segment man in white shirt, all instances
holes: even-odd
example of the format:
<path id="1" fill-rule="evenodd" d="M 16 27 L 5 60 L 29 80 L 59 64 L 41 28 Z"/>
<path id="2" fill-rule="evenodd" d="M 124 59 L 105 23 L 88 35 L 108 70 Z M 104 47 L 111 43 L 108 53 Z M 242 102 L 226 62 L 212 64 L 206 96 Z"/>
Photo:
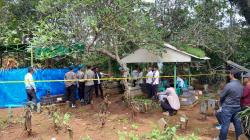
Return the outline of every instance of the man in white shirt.
<path id="1" fill-rule="evenodd" d="M 33 76 L 34 71 L 32 67 L 30 67 L 29 69 L 28 67 L 28 72 L 25 76 L 24 78 L 25 80 L 25 87 L 27 95 L 27 98 L 29 102 L 32 101 L 35 105 L 36 108 L 37 101 L 36 92 L 36 88 L 33 78 L 32 74 Z"/>
<path id="2" fill-rule="evenodd" d="M 161 106 L 164 112 L 167 112 L 169 116 L 172 116 L 177 114 L 177 110 L 181 109 L 180 108 L 180 102 L 178 97 L 174 88 L 174 84 L 170 84 L 170 86 L 164 91 L 166 92 L 158 93 L 160 100 Z"/>
<path id="3" fill-rule="evenodd" d="M 140 68 L 138 72 L 138 82 L 141 87 L 143 83 L 143 72 L 141 68 Z"/>
<path id="4" fill-rule="evenodd" d="M 153 98 L 156 98 L 158 86 L 159 84 L 159 78 L 160 74 L 156 65 L 154 68 L 152 82 L 152 93 L 151 94 Z"/>
<path id="5" fill-rule="evenodd" d="M 95 79 L 96 79 L 98 80 L 94 80 L 94 85 L 96 97 L 97 99 L 99 96 L 99 92 L 100 90 L 101 98 L 104 99 L 104 98 L 102 86 L 102 82 L 101 78 L 102 80 L 102 75 L 104 75 L 104 74 L 100 72 L 98 67 L 96 67 L 93 69 L 95 74 Z"/>
<path id="6" fill-rule="evenodd" d="M 184 86 L 184 80 L 182 78 L 178 77 L 177 76 L 177 81 L 178 87 L 183 88 Z"/>
<path id="7" fill-rule="evenodd" d="M 148 72 L 146 76 L 146 85 L 148 93 L 148 98 L 152 98 L 152 84 L 153 72 L 151 67 L 149 67 L 148 70 Z"/>
<path id="8" fill-rule="evenodd" d="M 133 80 L 133 87 L 137 86 L 136 85 L 136 82 L 139 75 L 139 73 L 137 69 L 135 69 L 132 71 L 132 75 L 131 73 Z"/>

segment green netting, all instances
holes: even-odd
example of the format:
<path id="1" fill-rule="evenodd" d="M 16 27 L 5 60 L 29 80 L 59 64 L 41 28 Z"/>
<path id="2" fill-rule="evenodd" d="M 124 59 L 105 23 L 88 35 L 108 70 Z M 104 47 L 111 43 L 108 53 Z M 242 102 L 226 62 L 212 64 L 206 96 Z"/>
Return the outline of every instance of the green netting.
<path id="1" fill-rule="evenodd" d="M 36 59 L 40 59 L 41 60 L 45 59 L 52 58 L 59 56 L 65 56 L 73 54 L 71 53 L 79 52 L 83 52 L 85 48 L 85 45 L 83 44 L 75 44 L 69 47 L 66 47 L 62 45 L 56 45 L 49 47 L 38 47 L 34 48 L 34 54 Z"/>

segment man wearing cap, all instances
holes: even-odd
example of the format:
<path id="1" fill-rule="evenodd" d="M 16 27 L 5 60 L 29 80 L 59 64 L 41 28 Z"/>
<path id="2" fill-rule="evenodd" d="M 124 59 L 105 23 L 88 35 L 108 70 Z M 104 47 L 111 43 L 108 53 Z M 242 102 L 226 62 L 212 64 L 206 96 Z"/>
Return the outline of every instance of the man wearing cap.
<path id="1" fill-rule="evenodd" d="M 35 103 L 35 109 L 36 107 L 37 101 L 36 92 L 36 88 L 35 84 L 33 80 L 33 76 L 32 76 L 34 72 L 34 70 L 31 66 L 29 69 L 28 67 L 28 72 L 25 76 L 24 78 L 25 80 L 25 87 L 27 95 L 27 98 L 29 102 L 32 101 L 33 101 L 34 105 Z"/>
<path id="2" fill-rule="evenodd" d="M 218 120 L 221 125 L 220 133 L 219 136 L 219 140 L 226 140 L 227 138 L 228 131 L 230 124 L 230 122 L 233 122 L 235 128 L 236 138 L 237 140 L 242 133 L 241 123 L 238 114 L 241 110 L 240 101 L 243 91 L 243 87 L 240 82 L 240 81 L 236 79 L 237 73 L 237 71 L 233 70 L 231 70 L 228 75 L 228 77 L 230 80 L 230 82 L 226 84 L 221 94 L 220 95 L 220 103 L 221 107 L 217 113 L 216 116 Z"/>
<path id="3" fill-rule="evenodd" d="M 75 100 L 76 84 L 76 75 L 73 70 L 73 66 L 70 66 L 69 69 L 70 71 L 65 74 L 64 79 L 65 81 L 66 79 L 65 83 L 66 91 L 66 100 L 71 102 L 71 107 L 74 108 L 76 107 Z"/>
<path id="4" fill-rule="evenodd" d="M 250 107 L 250 72 L 245 75 L 247 79 L 246 85 L 245 86 L 243 90 L 243 95 L 241 99 L 241 104 L 242 108 L 249 107 Z"/>

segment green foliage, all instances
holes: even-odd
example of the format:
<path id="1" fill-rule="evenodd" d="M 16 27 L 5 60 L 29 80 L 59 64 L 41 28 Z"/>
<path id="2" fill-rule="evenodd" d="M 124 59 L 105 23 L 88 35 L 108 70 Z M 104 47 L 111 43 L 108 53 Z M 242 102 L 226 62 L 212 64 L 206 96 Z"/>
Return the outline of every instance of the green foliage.
<path id="1" fill-rule="evenodd" d="M 151 132 L 150 139 L 153 140 L 170 140 L 174 139 L 174 137 L 176 134 L 177 128 L 175 127 L 168 127 L 163 131 L 161 131 L 157 129 L 155 129 Z"/>
<path id="2" fill-rule="evenodd" d="M 65 113 L 63 119 L 63 124 L 66 125 L 70 125 L 67 123 L 69 123 L 71 116 L 69 113 Z"/>
<path id="3" fill-rule="evenodd" d="M 123 131 L 125 132 L 118 131 L 118 134 L 119 140 L 140 140 L 140 139 L 139 135 L 138 135 L 133 132 L 129 132 Z"/>
<path id="4" fill-rule="evenodd" d="M 8 127 L 9 125 L 8 120 L 5 119 L 5 120 L 2 118 L 0 118 L 0 129 L 4 129 Z"/>
<path id="5" fill-rule="evenodd" d="M 199 140 L 199 137 L 193 133 L 193 134 L 185 136 L 179 136 L 176 134 L 177 130 L 177 127 L 175 126 L 173 127 L 168 127 L 163 131 L 162 131 L 158 129 L 154 129 L 149 133 L 145 133 L 147 134 L 141 135 L 141 136 L 137 134 L 133 131 L 128 132 L 126 131 L 118 131 L 117 135 L 118 133 L 119 140 L 142 140 L 146 139 L 155 140 Z"/>
<path id="6" fill-rule="evenodd" d="M 12 45 L 21 44 L 22 40 L 22 38 L 26 35 L 30 35 L 31 31 L 32 30 L 33 30 L 38 17 L 39 17 L 39 13 L 35 12 L 35 5 L 36 7 L 38 1 L 30 0 L 18 0 L 14 2 L 15 1 L 7 1 L 3 0 L 2 2 L 1 0 L 0 13 L 0 45 Z"/>
<path id="7" fill-rule="evenodd" d="M 34 32 L 35 36 L 31 44 L 32 46 L 41 47 L 49 47 L 55 44 L 63 44 L 66 48 L 73 43 L 83 43 L 87 42 L 86 52 L 98 53 L 98 52 L 114 59 L 123 56 L 139 47 L 144 47 L 149 49 L 156 50 L 163 47 L 157 44 L 161 44 L 160 37 L 161 34 L 157 29 L 153 20 L 148 16 L 146 11 L 141 10 L 142 4 L 139 0 L 116 0 L 111 3 L 104 0 L 98 1 L 66 1 L 61 1 L 41 0 L 37 6 L 37 10 L 46 16 L 38 22 L 37 28 L 38 30 Z"/>
<path id="8" fill-rule="evenodd" d="M 132 98 L 130 102 L 131 104 L 132 105 L 140 110 L 137 110 L 141 112 L 146 112 L 155 110 L 159 108 L 159 104 L 158 103 L 146 98 L 147 97 L 141 96 L 134 96 L 136 97 Z"/>
<path id="9" fill-rule="evenodd" d="M 184 51 L 191 54 L 196 56 L 199 57 L 205 57 L 205 53 L 202 49 L 198 48 L 191 47 L 187 44 L 179 44 L 181 45 L 177 48 L 179 48 Z"/>
<path id="10" fill-rule="evenodd" d="M 89 136 L 84 136 L 86 137 L 81 137 L 80 140 L 91 140 L 93 139 Z"/>
<path id="11" fill-rule="evenodd" d="M 138 125 L 134 123 L 131 125 L 131 127 L 133 130 L 137 130 L 138 129 Z"/>
<path id="12" fill-rule="evenodd" d="M 250 134 L 250 107 L 249 107 L 245 109 L 239 113 L 239 114 L 243 128 L 244 128 L 243 131 L 244 129 L 244 133 Z"/>
<path id="13" fill-rule="evenodd" d="M 61 127 L 61 117 L 59 113 L 60 112 L 54 112 L 52 113 L 52 117 L 54 125 L 54 126 L 56 129 Z"/>

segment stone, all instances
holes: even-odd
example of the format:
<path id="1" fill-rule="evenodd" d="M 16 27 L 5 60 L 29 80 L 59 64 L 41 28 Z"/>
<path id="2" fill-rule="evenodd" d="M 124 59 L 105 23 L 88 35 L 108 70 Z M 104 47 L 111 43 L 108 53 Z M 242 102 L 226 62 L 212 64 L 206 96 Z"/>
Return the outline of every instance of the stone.
<path id="1" fill-rule="evenodd" d="M 205 114 L 207 113 L 207 107 L 208 109 L 206 101 L 202 101 L 200 105 L 200 113 Z"/>
<path id="2" fill-rule="evenodd" d="M 163 130 L 166 128 L 167 124 L 167 123 L 164 118 L 162 118 L 158 120 L 158 124 L 160 129 Z"/>
<path id="3" fill-rule="evenodd" d="M 186 116 L 181 116 L 180 119 L 180 127 L 182 130 L 186 130 L 187 129 L 188 119 Z"/>

